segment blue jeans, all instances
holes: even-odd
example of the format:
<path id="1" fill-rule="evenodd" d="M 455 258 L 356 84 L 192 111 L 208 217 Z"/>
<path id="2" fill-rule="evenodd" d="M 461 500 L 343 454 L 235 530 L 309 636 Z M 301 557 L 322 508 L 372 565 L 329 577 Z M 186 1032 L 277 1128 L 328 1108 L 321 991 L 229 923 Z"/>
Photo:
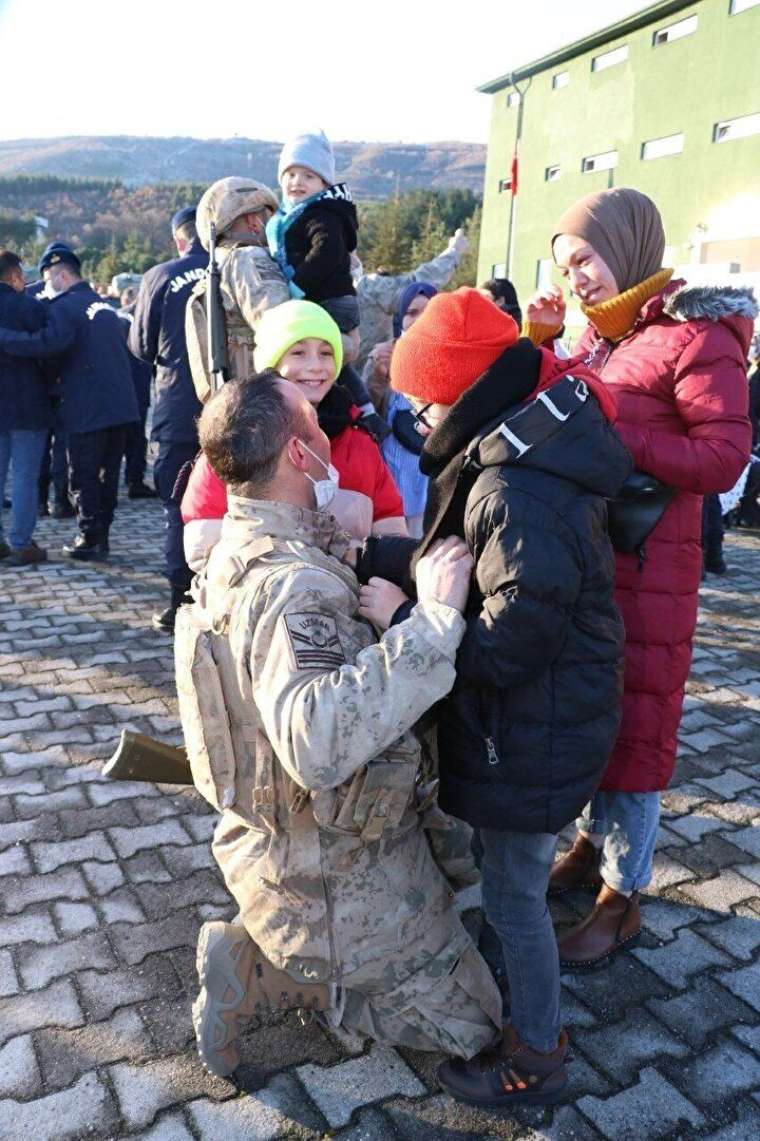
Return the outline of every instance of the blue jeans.
<path id="1" fill-rule="evenodd" d="M 47 429 L 13 430 L 0 433 L 0 539 L 2 539 L 2 507 L 9 464 L 12 468 L 11 513 L 11 524 L 9 532 L 9 545 L 16 550 L 28 547 L 31 542 L 38 512 L 38 479 L 43 455 L 48 435 Z"/>
<path id="2" fill-rule="evenodd" d="M 602 850 L 601 875 L 605 883 L 614 890 L 628 894 L 646 887 L 652 879 L 652 865 L 660 813 L 660 792 L 634 793 L 613 790 L 597 792 L 576 822 L 578 830 L 590 836 L 604 837 Z"/>
<path id="3" fill-rule="evenodd" d="M 560 977 L 557 944 L 546 900 L 549 874 L 553 863 L 557 839 L 556 835 L 480 829 L 480 836 L 483 848 L 483 903 L 487 919 L 501 940 L 510 993 L 510 1020 L 520 1039 L 535 1050 L 548 1053 L 556 1048 L 560 1031 Z"/>

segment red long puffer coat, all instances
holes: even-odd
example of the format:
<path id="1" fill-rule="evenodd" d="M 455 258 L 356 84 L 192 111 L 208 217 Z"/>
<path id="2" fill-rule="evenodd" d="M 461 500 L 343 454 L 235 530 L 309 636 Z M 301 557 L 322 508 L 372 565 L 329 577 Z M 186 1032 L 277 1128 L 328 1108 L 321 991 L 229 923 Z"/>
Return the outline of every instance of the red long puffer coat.
<path id="1" fill-rule="evenodd" d="M 675 765 L 677 734 L 695 630 L 701 567 L 701 497 L 731 489 L 748 461 L 751 442 L 745 362 L 757 308 L 751 290 L 699 287 L 686 289 L 682 281 L 672 282 L 644 305 L 630 333 L 619 343 L 606 342 L 590 325 L 574 354 L 611 386 L 618 408 L 616 426 L 637 467 L 678 490 L 645 545 L 643 563 L 637 554 L 616 554 L 616 598 L 626 628 L 625 685 L 621 731 L 600 788 L 646 793 L 667 788 Z"/>

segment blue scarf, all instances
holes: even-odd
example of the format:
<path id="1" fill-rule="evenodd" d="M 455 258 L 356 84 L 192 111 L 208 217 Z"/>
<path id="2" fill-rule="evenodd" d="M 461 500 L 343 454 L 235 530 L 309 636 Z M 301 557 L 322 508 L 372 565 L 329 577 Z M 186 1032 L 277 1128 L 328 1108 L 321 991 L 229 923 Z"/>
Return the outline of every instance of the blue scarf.
<path id="1" fill-rule="evenodd" d="M 344 184 L 337 184 L 326 188 L 293 205 L 281 204 L 278 210 L 269 220 L 266 225 L 266 235 L 270 253 L 279 266 L 287 282 L 291 298 L 296 299 L 303 299 L 306 295 L 293 280 L 295 269 L 288 263 L 285 240 L 285 236 L 288 231 L 308 208 L 323 199 L 333 200 L 337 198 L 352 201 L 350 192 Z"/>

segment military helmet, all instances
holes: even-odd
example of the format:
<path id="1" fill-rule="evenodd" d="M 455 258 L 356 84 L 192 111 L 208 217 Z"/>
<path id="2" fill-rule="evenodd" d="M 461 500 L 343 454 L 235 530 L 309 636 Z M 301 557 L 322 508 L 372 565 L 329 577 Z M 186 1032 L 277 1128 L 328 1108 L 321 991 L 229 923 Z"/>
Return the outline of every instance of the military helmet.
<path id="1" fill-rule="evenodd" d="M 278 201 L 273 191 L 265 185 L 252 179 L 233 176 L 218 180 L 206 190 L 197 206 L 196 223 L 198 234 L 202 244 L 207 250 L 210 236 L 210 224 L 214 222 L 218 238 L 231 226 L 235 219 L 246 213 L 257 212 L 268 206 L 274 212 L 278 207 Z"/>

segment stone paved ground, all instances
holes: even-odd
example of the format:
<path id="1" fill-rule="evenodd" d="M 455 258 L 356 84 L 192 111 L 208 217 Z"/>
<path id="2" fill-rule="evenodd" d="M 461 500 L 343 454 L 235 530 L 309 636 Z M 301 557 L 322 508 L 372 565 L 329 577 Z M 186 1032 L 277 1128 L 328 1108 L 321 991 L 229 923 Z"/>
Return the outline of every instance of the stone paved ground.
<path id="1" fill-rule="evenodd" d="M 235 1082 L 210 1078 L 196 1062 L 189 1010 L 195 990 L 193 948 L 201 921 L 232 912 L 208 853 L 213 817 L 194 793 L 102 781 L 98 768 L 124 726 L 178 740 L 169 642 L 149 630 L 149 613 L 165 596 L 160 571 L 161 512 L 156 503 L 125 504 L 120 511 L 109 565 L 75 567 L 55 556 L 45 568 L 0 573 L 0 1138 L 25 1140 L 138 1137 L 158 1141 L 259 1141 L 279 1137 L 451 1141 L 463 1138 L 747 1139 L 760 1137 L 760 834 L 759 778 L 760 658 L 757 585 L 760 580 L 760 539 L 745 534 L 728 540 L 729 578 L 709 580 L 705 588 L 677 782 L 667 796 L 654 882 L 645 899 L 645 936 L 640 946 L 601 973 L 565 978 L 565 1011 L 575 1053 L 570 1102 L 553 1113 L 531 1111 L 512 1117 L 467 1110 L 435 1091 L 433 1057 L 338 1040 L 292 1017 L 277 1026 L 251 1029 Z M 71 527 L 46 520 L 40 538 L 56 549 Z M 582 895 L 556 907 L 556 919 L 566 922 L 589 902 Z"/>

